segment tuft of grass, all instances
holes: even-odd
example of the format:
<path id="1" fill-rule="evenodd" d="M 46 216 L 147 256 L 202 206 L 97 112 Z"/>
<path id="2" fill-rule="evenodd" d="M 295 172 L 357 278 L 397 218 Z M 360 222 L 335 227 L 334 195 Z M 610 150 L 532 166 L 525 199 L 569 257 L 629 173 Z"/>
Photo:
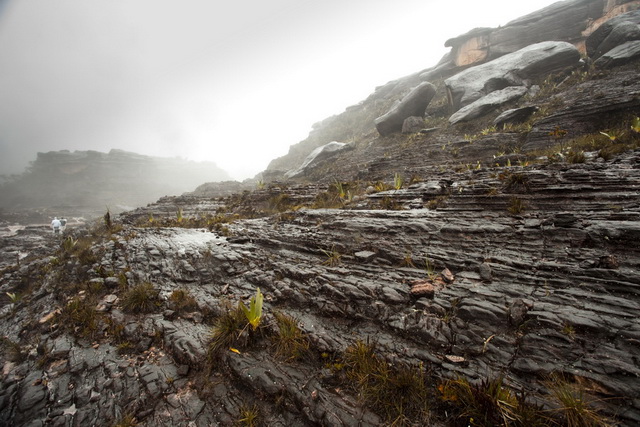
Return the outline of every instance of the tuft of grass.
<path id="1" fill-rule="evenodd" d="M 586 159 L 586 157 L 583 151 L 576 151 L 572 150 L 567 154 L 566 161 L 569 163 L 574 164 L 585 163 Z"/>
<path id="2" fill-rule="evenodd" d="M 65 307 L 63 307 L 57 317 L 57 322 L 78 337 L 93 337 L 98 329 L 98 314 L 95 309 L 95 304 L 88 300 L 77 297 L 69 302 Z"/>
<path id="3" fill-rule="evenodd" d="M 610 421 L 596 410 L 593 405 L 593 399 L 586 392 L 585 388 L 579 384 L 569 382 L 562 374 L 557 374 L 552 376 L 546 383 L 553 399 L 558 406 L 554 412 L 562 419 L 562 425 L 569 427 L 591 427 L 611 425 Z"/>
<path id="4" fill-rule="evenodd" d="M 6 337 L 0 336 L 0 348 L 5 359 L 6 360 L 11 362 L 20 363 L 26 360 L 26 353 L 22 349 L 19 343 L 13 341 Z"/>
<path id="5" fill-rule="evenodd" d="M 287 361 L 299 360 L 308 353 L 310 345 L 308 338 L 304 332 L 299 328 L 297 319 L 279 312 L 275 312 L 274 314 L 278 328 L 278 333 L 271 337 L 276 357 L 283 359 Z"/>
<path id="6" fill-rule="evenodd" d="M 428 201 L 425 206 L 429 209 L 434 210 L 436 209 L 445 207 L 447 202 L 448 201 L 450 196 L 448 195 L 440 195 Z"/>
<path id="7" fill-rule="evenodd" d="M 122 297 L 122 307 L 125 312 L 134 313 L 149 313 L 155 311 L 160 305 L 160 301 L 158 295 L 158 291 L 154 289 L 153 284 L 146 282 L 135 286 L 126 291 Z"/>
<path id="8" fill-rule="evenodd" d="M 253 427 L 257 427 L 260 423 L 260 412 L 258 406 L 254 404 L 254 405 L 243 404 L 239 410 L 239 417 L 237 424 L 238 426 Z"/>
<path id="9" fill-rule="evenodd" d="M 130 414 L 126 414 L 113 425 L 113 427 L 134 427 L 138 425 L 138 421 L 137 420 L 134 416 Z"/>
<path id="10" fill-rule="evenodd" d="M 524 394 L 519 395 L 504 386 L 502 377 L 494 379 L 485 379 L 476 384 L 472 384 L 465 378 L 460 378 L 453 380 L 446 380 L 438 386 L 441 400 L 450 403 L 454 407 L 459 425 L 469 425 L 486 427 L 501 426 L 540 426 L 552 424 L 550 419 L 546 416 L 540 407 L 527 402 Z"/>
<path id="11" fill-rule="evenodd" d="M 403 366 L 395 368 L 375 354 L 375 345 L 360 341 L 345 349 L 343 369 L 347 380 L 365 403 L 376 412 L 384 417 L 388 424 L 397 426 L 421 424 L 428 425 L 429 416 L 428 389 L 426 382 L 426 375 L 422 366 L 416 367 Z"/>
<path id="12" fill-rule="evenodd" d="M 331 267 L 335 267 L 341 264 L 341 258 L 342 256 L 336 249 L 334 245 L 330 250 L 326 250 L 322 249 L 320 250 L 326 255 L 326 259 L 323 263 L 323 265 L 326 265 Z"/>
<path id="13" fill-rule="evenodd" d="M 506 173 L 500 174 L 499 179 L 504 180 L 503 186 L 503 190 L 507 192 L 520 193 L 528 193 L 531 189 L 529 179 L 525 174 L 521 173 L 515 173 L 507 171 Z"/>
<path id="14" fill-rule="evenodd" d="M 242 335 L 248 324 L 247 320 L 242 309 L 238 306 L 234 307 L 228 305 L 224 314 L 217 318 L 210 332 L 208 350 L 210 358 L 214 357 L 222 350 L 230 347 L 236 344 Z"/>
<path id="15" fill-rule="evenodd" d="M 184 289 L 175 289 L 169 296 L 169 302 L 173 309 L 179 312 L 188 312 L 197 310 L 198 306 L 196 301 L 194 297 L 190 294 L 188 290 Z"/>
<path id="16" fill-rule="evenodd" d="M 526 207 L 525 202 L 521 199 L 516 197 L 512 197 L 510 200 L 509 205 L 507 209 L 510 214 L 515 216 L 520 214 L 524 211 Z"/>

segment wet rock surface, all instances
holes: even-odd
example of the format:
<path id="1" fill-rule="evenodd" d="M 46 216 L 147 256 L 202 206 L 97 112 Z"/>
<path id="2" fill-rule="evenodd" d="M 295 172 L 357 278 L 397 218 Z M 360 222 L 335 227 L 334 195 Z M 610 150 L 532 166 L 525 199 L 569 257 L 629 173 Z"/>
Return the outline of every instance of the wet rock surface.
<path id="1" fill-rule="evenodd" d="M 1 291 L 23 293 L 20 301 L 10 304 L 3 300 L 1 334 L 19 347 L 19 354 L 5 352 L 0 399 L 2 422 L 20 426 L 39 422 L 54 425 L 111 425 L 129 415 L 146 425 L 228 425 L 239 420 L 246 405 L 257 405 L 266 425 L 382 425 L 384 420 L 354 395 L 336 386 L 318 354 L 339 354 L 358 340 L 375 340 L 382 355 L 393 365 L 423 363 L 439 377 L 505 375 L 516 386 L 532 392 L 544 390 L 546 375 L 559 372 L 590 382 L 598 391 L 604 409 L 626 426 L 640 421 L 638 343 L 640 232 L 637 188 L 640 183 L 640 153 L 635 152 L 606 163 L 487 169 L 442 175 L 437 186 L 428 180 L 384 194 L 397 202 L 398 210 L 372 209 L 384 195 L 373 193 L 346 209 L 304 209 L 231 222 L 227 237 L 205 229 L 139 227 L 126 224 L 149 215 L 160 219 L 178 203 L 170 197 L 117 220 L 123 228 L 91 243 L 89 266 L 60 252 L 55 244 L 38 250 L 39 257 L 26 257 L 20 265 L 4 269 Z M 210 330 L 225 309 L 225 301 L 247 301 L 258 286 L 265 296 L 264 312 L 267 331 L 277 310 L 296 317 L 315 355 L 290 363 L 276 357 L 267 339 L 232 351 L 226 348 L 212 366 L 208 361 Z M 87 336 L 62 324 L 55 314 L 76 296 L 92 301 L 91 292 L 103 295 L 95 301 L 103 306 L 98 328 Z M 149 281 L 159 296 L 158 305 L 146 315 L 124 311 L 122 280 L 131 285 Z M 177 289 L 187 290 L 196 304 L 182 312 L 169 297 Z M 194 196 L 181 200 L 186 216 L 211 200 Z M 527 208 L 515 217 L 506 210 L 514 196 L 524 200 Z M 526 185 L 507 185 L 505 173 L 521 174 Z M 312 199 L 320 188 L 299 186 L 296 191 Z M 426 206 L 444 191 L 446 202 L 434 209 Z M 421 266 L 428 260 L 434 275 Z M 326 262 L 336 252 L 340 261 Z"/>

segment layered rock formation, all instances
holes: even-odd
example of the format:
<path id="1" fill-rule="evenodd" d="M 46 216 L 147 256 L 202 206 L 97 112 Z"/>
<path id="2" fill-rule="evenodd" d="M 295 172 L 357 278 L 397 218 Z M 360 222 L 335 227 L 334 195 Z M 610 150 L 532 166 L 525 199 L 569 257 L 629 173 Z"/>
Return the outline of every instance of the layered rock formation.
<path id="1" fill-rule="evenodd" d="M 276 159 L 256 184 L 209 183 L 181 196 L 160 198 L 156 203 L 84 226 L 73 224 L 59 240 L 44 226 L 5 230 L 0 261 L 0 329 L 3 372 L 0 378 L 0 423 L 15 425 L 226 425 L 258 423 L 277 426 L 336 425 L 604 425 L 636 426 L 640 421 L 640 322 L 640 245 L 640 86 L 637 63 L 632 56 L 624 65 L 598 69 L 587 62 L 553 74 L 552 69 L 505 84 L 482 84 L 475 102 L 512 90 L 526 90 L 528 94 L 485 110 L 485 114 L 453 126 L 443 78 L 426 91 L 432 100 L 409 112 L 417 131 L 397 129 L 382 137 L 373 124 L 425 78 L 453 68 L 445 63 L 378 88 L 366 101 L 318 124 L 313 133 L 286 158 Z M 628 37 L 608 38 L 620 24 L 633 35 L 633 14 L 620 18 L 588 42 L 602 59 L 631 42 Z M 602 0 L 559 3 L 538 16 L 577 8 L 575 28 L 583 28 L 582 16 L 604 6 Z M 264 297 L 259 325 L 247 323 L 255 311 L 258 287 Z M 479 76 L 496 64 L 487 63 L 459 74 Z M 447 85 L 463 99 L 466 93 L 451 75 Z M 607 2 L 611 11 L 634 2 Z M 530 16 L 513 22 L 538 22 Z M 568 45 L 574 63 L 577 48 Z M 328 141 L 354 141 L 346 146 Z M 558 393 L 576 403 L 558 400 Z"/>

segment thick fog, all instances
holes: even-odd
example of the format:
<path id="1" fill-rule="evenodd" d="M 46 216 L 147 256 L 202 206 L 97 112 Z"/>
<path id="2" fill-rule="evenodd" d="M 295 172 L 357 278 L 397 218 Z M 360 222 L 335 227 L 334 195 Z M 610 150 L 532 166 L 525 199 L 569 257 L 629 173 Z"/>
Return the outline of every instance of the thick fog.
<path id="1" fill-rule="evenodd" d="M 271 159 L 286 154 L 289 147 L 306 137 L 313 123 L 337 113 L 367 97 L 380 84 L 434 65 L 446 52 L 444 41 L 481 25 L 494 27 L 553 3 L 547 0 L 525 2 L 460 0 L 453 2 L 422 0 L 355 0 L 351 1 L 271 0 L 232 1 L 188 0 L 122 0 L 91 2 L 79 0 L 0 0 L 0 174 L 19 173 L 40 152 L 55 150 L 94 150 L 106 152 L 113 148 L 150 155 L 212 161 L 238 179 L 248 178 L 265 169 Z"/>

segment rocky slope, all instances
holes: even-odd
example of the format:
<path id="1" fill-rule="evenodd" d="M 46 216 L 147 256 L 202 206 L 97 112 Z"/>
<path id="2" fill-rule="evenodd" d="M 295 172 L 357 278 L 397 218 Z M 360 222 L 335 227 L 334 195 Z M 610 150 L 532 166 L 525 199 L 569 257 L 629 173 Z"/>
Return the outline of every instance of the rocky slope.
<path id="1" fill-rule="evenodd" d="M 0 423 L 15 425 L 271 425 L 294 426 L 319 425 L 637 425 L 640 421 L 640 278 L 640 203 L 640 93 L 637 58 L 597 66 L 595 55 L 527 79 L 513 73 L 480 88 L 466 106 L 511 86 L 526 93 L 470 120 L 452 124 L 449 91 L 457 91 L 455 80 L 432 81 L 425 117 L 411 116 L 418 127 L 378 135 L 375 119 L 386 116 L 395 99 L 408 103 L 394 110 L 415 113 L 415 98 L 404 96 L 421 83 L 421 73 L 381 88 L 361 105 L 324 122 L 285 158 L 277 159 L 254 186 L 208 184 L 180 197 L 162 197 L 156 203 L 90 224 L 69 227 L 59 240 L 42 227 L 27 228 L 2 238 L 0 321 L 3 370 L 0 385 Z M 633 13 L 602 29 L 584 43 L 600 47 L 612 32 L 627 31 L 603 56 L 633 40 Z M 308 153 L 349 131 L 351 140 L 305 161 Z M 514 109 L 525 116 L 509 124 L 492 125 L 499 113 Z M 259 301 L 258 287 L 264 299 L 260 318 L 237 307 Z M 574 7 L 604 7 L 603 1 L 576 1 Z"/>

